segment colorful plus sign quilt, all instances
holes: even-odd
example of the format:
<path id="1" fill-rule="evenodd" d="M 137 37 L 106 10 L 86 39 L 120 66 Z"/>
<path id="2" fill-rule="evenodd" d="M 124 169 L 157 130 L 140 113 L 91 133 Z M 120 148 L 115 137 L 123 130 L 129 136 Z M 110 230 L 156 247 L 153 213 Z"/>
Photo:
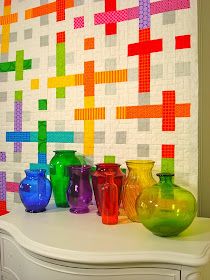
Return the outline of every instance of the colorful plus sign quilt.
<path id="1" fill-rule="evenodd" d="M 120 162 L 124 168 L 126 159 L 152 159 L 156 162 L 154 171 L 174 172 L 177 183 L 187 185 L 196 195 L 197 191 L 197 129 L 198 110 L 197 53 L 197 0 L 35 0 L 31 1 L 19 0 L 0 0 L 0 213 L 4 213 L 19 202 L 18 185 L 27 168 L 43 168 L 49 171 L 49 162 L 53 154 L 53 150 L 62 149 L 73 149 L 93 163 L 104 162 Z"/>

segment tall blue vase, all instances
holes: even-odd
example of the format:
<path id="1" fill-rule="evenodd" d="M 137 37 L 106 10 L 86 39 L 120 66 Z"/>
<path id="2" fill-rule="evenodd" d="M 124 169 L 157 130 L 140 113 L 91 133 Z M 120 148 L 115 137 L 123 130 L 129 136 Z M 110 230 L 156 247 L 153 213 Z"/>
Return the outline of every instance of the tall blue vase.
<path id="1" fill-rule="evenodd" d="M 27 169 L 29 170 L 25 170 L 26 176 L 20 183 L 19 188 L 19 194 L 22 202 L 25 207 L 26 212 L 35 213 L 41 212 L 45 211 L 50 199 L 52 191 L 51 185 L 49 180 L 46 178 L 45 173 L 46 171 L 42 169 L 38 170 L 33 170 Z"/>

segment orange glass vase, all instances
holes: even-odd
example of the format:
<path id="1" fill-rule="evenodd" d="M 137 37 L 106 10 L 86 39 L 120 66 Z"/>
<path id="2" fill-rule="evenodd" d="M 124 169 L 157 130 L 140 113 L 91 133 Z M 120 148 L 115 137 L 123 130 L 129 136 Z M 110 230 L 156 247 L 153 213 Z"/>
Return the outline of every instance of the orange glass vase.
<path id="1" fill-rule="evenodd" d="M 137 214 L 136 209 L 136 201 L 138 196 L 140 196 L 144 188 L 145 188 L 149 187 L 157 183 L 156 182 L 152 175 L 152 169 L 154 165 L 155 162 L 151 160 L 127 160 L 126 163 L 128 170 L 128 175 L 125 181 L 123 188 L 122 197 L 122 201 L 124 209 L 128 218 L 134 222 L 140 222 L 139 217 Z"/>

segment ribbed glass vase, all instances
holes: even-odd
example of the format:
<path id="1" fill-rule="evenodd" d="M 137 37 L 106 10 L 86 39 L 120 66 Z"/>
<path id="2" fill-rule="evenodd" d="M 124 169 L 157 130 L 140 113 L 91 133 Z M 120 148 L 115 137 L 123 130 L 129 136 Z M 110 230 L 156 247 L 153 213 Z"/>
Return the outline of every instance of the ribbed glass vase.
<path id="1" fill-rule="evenodd" d="M 136 203 L 137 197 L 141 195 L 143 189 L 147 188 L 155 184 L 156 182 L 153 177 L 152 174 L 152 169 L 154 165 L 155 162 L 151 160 L 127 160 L 126 163 L 128 170 L 128 175 L 125 181 L 125 183 L 123 187 L 122 197 L 122 201 L 125 212 L 129 219 L 135 222 L 140 222 L 139 216 L 137 215 L 136 208 Z"/>

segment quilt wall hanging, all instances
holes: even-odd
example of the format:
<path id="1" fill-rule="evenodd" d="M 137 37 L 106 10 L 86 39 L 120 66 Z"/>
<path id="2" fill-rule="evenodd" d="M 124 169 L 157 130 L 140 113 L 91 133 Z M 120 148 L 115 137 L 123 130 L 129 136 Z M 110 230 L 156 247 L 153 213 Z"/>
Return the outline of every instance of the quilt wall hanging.
<path id="1" fill-rule="evenodd" d="M 48 0 L 0 0 L 0 212 L 12 209 L 15 203 L 19 203 L 18 186 L 20 181 L 24 176 L 24 169 L 49 168 L 49 162 L 53 155 L 53 150 L 62 149 L 72 149 L 85 156 L 91 163 L 108 162 L 116 162 L 125 167 L 125 159 L 155 159 L 155 171 L 175 172 L 177 183 L 187 185 L 197 196 L 198 154 L 197 141 L 198 105 L 197 40 L 197 0 Z"/>

